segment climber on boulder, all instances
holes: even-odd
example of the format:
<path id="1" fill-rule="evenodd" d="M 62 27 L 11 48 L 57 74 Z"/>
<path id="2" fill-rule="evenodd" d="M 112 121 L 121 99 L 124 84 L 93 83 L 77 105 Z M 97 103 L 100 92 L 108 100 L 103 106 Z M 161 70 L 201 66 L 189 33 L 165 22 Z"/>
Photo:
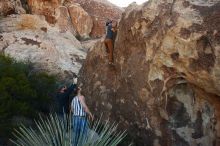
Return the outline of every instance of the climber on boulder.
<path id="1" fill-rule="evenodd" d="M 106 22 L 107 27 L 106 36 L 104 42 L 106 49 L 106 50 L 108 54 L 109 65 L 113 65 L 113 57 L 114 41 L 116 36 L 117 28 L 117 21 L 113 20 L 112 21 Z"/>

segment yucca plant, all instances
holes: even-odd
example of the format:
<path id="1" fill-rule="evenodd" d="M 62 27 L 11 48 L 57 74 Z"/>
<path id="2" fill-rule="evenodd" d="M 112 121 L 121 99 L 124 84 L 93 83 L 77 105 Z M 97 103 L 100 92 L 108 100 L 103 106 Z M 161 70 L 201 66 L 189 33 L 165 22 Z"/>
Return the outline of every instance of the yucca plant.
<path id="1" fill-rule="evenodd" d="M 54 115 L 50 114 L 48 117 L 44 118 L 41 115 L 39 121 L 35 121 L 36 125 L 36 128 L 27 127 L 23 125 L 12 134 L 16 137 L 15 138 L 10 140 L 16 145 L 19 146 L 72 146 L 73 144 L 73 139 L 74 135 L 71 124 L 71 118 L 67 118 L 67 116 L 63 117 L 65 118 L 60 118 L 56 115 Z M 79 142 L 78 140 L 77 146 L 116 146 L 123 140 L 126 135 L 125 131 L 121 132 L 117 132 L 117 128 L 118 126 L 116 123 L 110 124 L 109 120 L 108 120 L 103 123 L 101 121 L 101 117 L 99 120 L 95 121 L 88 131 L 88 132 L 87 136 L 81 134 L 79 137 Z"/>

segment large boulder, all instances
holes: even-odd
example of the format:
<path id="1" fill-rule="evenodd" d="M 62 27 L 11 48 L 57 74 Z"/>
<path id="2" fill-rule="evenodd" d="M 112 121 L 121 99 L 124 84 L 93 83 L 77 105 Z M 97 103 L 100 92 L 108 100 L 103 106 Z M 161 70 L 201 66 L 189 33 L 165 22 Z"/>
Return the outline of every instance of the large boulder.
<path id="1" fill-rule="evenodd" d="M 61 5 L 61 0 L 27 0 L 28 5 L 31 12 L 31 14 L 44 15 L 48 23 L 52 24 L 56 23 L 56 19 L 55 14 L 56 9 Z"/>
<path id="2" fill-rule="evenodd" d="M 93 21 L 90 15 L 78 4 L 73 4 L 68 7 L 68 8 L 70 15 L 73 27 L 77 30 L 78 35 L 83 38 L 89 38 L 89 35 L 92 29 L 93 25 Z"/>
<path id="3" fill-rule="evenodd" d="M 24 9 L 20 0 L 1 0 L 0 3 L 0 16 L 6 16 L 12 14 L 25 14 L 26 12 L 26 10 Z"/>
<path id="4" fill-rule="evenodd" d="M 34 15 L 41 15 L 45 16 L 46 21 L 52 26 L 57 26 L 60 28 L 60 32 L 64 32 L 68 31 L 72 32 L 73 35 L 83 39 L 91 37 L 95 38 L 103 36 L 105 32 L 105 21 L 108 19 L 106 18 L 118 20 L 122 12 L 121 8 L 117 7 L 109 2 L 104 0 L 99 1 L 95 0 L 5 0 L 0 2 L 0 16 L 4 16 L 12 14 L 22 14 L 26 13 Z"/>
<path id="5" fill-rule="evenodd" d="M 104 116 L 120 123 L 121 129 L 128 129 L 128 139 L 132 140 L 135 145 L 142 146 L 213 146 L 211 145 L 219 146 L 220 128 L 220 56 L 220 4 L 219 0 L 162 0 L 158 1 L 152 0 L 140 6 L 134 4 L 129 6 L 122 15 L 119 25 L 119 29 L 115 44 L 114 55 L 115 66 L 108 66 L 105 48 L 103 42 L 98 42 L 93 49 L 89 51 L 87 58 L 80 72 L 81 80 L 83 88 L 95 114 L 105 113 Z"/>
<path id="6" fill-rule="evenodd" d="M 21 14 L 27 13 L 35 15 L 43 15 L 48 23 L 53 26 L 58 25 L 60 29 L 60 32 L 64 32 L 68 31 L 72 32 L 73 35 L 83 39 L 91 36 L 95 38 L 103 36 L 105 32 L 105 22 L 108 18 L 118 20 L 123 10 L 115 6 L 107 1 L 87 0 L 6 0 L 4 1 L 0 1 L 0 15 Z"/>
<path id="7" fill-rule="evenodd" d="M 0 20 L 0 51 L 18 60 L 23 60 L 32 62 L 37 70 L 43 70 L 56 75 L 62 79 L 67 79 L 72 76 L 73 72 L 77 74 L 81 66 L 82 62 L 86 55 L 80 43 L 70 32 L 60 33 L 59 29 L 55 27 L 51 27 L 45 20 L 43 16 L 29 15 L 11 15 L 10 17 L 4 18 Z"/>
<path id="8" fill-rule="evenodd" d="M 91 31 L 90 36 L 95 38 L 98 37 L 102 37 L 105 33 L 105 23 L 107 19 L 107 18 L 116 20 L 120 19 L 121 14 L 123 10 L 120 8 L 112 4 L 106 0 L 101 1 L 95 0 L 73 0 L 74 2 L 79 3 L 82 7 L 92 18 L 93 22 L 93 26 Z"/>
<path id="9" fill-rule="evenodd" d="M 64 33 L 68 31 L 72 33 L 75 37 L 77 35 L 77 31 L 75 27 L 73 26 L 70 15 L 68 8 L 65 6 L 59 6 L 56 10 L 56 18 L 57 22 L 56 24 L 59 29 L 61 33 Z"/>

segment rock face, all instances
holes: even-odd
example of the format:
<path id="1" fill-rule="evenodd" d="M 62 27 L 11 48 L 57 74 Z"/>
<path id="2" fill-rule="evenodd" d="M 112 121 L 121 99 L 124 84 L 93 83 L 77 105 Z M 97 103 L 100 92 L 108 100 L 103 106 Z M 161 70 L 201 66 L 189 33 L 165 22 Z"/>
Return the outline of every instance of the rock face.
<path id="1" fill-rule="evenodd" d="M 29 8 L 30 8 L 31 14 L 33 14 L 44 15 L 48 23 L 52 24 L 56 23 L 55 11 L 61 4 L 60 0 L 27 0 Z"/>
<path id="2" fill-rule="evenodd" d="M 103 113 L 105 117 L 120 122 L 121 129 L 128 129 L 128 139 L 133 141 L 136 146 L 219 146 L 220 128 L 220 51 L 220 4 L 219 0 L 173 0 L 164 0 L 156 1 L 152 0 L 140 6 L 134 5 L 129 6 L 122 15 L 119 25 L 119 29 L 115 44 L 114 56 L 115 66 L 107 66 L 107 59 L 103 42 L 98 42 L 93 49 L 89 52 L 86 60 L 80 72 L 81 80 L 87 97 L 96 114 Z"/>
<path id="3" fill-rule="evenodd" d="M 11 15 L 10 17 L 4 18 L 0 20 L 0 52 L 7 54 L 14 58 L 18 60 L 28 60 L 32 62 L 37 70 L 42 70 L 47 71 L 50 73 L 55 74 L 62 78 L 66 78 L 71 77 L 72 73 L 78 73 L 79 69 L 81 68 L 82 60 L 85 59 L 86 54 L 81 45 L 79 41 L 69 32 L 64 33 L 60 33 L 59 29 L 52 27 L 45 21 L 44 17 L 40 17 L 35 15 Z"/>
<path id="4" fill-rule="evenodd" d="M 82 47 L 87 51 L 85 52 L 87 52 L 94 47 L 95 44 L 102 39 L 104 38 L 97 38 L 99 39 L 95 39 L 84 41 L 81 42 Z"/>
<path id="5" fill-rule="evenodd" d="M 108 18 L 117 20 L 121 17 L 122 10 L 109 2 L 104 0 L 100 1 L 94 0 L 7 0 L 3 1 L 0 1 L 0 16 L 6 16 L 12 14 L 24 14 L 26 13 L 36 15 L 41 15 L 45 16 L 46 21 L 52 26 L 59 26 L 61 32 L 71 31 L 74 36 L 77 36 L 82 39 L 92 37 L 92 38 L 101 37 L 105 34 L 105 22 Z"/>
<path id="6" fill-rule="evenodd" d="M 72 22 L 72 23 L 74 27 L 75 28 L 76 28 L 78 34 L 83 38 L 89 38 L 89 35 L 92 29 L 93 25 L 93 21 L 92 19 L 86 11 L 78 4 L 72 4 L 72 5 L 68 7 Z"/>
<path id="7" fill-rule="evenodd" d="M 1 0 L 0 3 L 0 16 L 6 16 L 12 14 L 16 14 L 14 13 L 19 14 L 25 14 L 26 12 L 24 8 L 23 9 L 22 4 L 20 0 Z"/>
<path id="8" fill-rule="evenodd" d="M 9 54 L 19 60 L 26 60 L 28 59 L 37 65 L 40 69 L 47 70 L 52 73 L 58 74 L 62 74 L 62 77 L 65 77 L 65 74 L 73 72 L 77 74 L 81 66 L 82 61 L 85 57 L 86 51 L 94 43 L 85 43 L 89 47 L 83 50 L 80 42 L 77 41 L 75 37 L 80 38 L 89 38 L 93 27 L 93 21 L 90 15 L 77 3 L 72 0 L 5 0 L 0 1 L 0 37 L 1 41 L 0 48 L 1 52 Z M 104 4 L 96 1 L 95 5 L 91 5 L 86 8 L 94 10 L 93 6 L 101 6 Z M 104 24 L 98 29 L 102 30 L 102 34 L 100 36 L 104 34 Z M 31 15 L 22 15 L 28 13 Z M 102 13 L 103 9 L 100 13 L 96 12 L 98 14 Z M 106 9 L 107 11 L 112 9 Z M 99 31 L 97 28 L 98 33 L 99 35 Z"/>
<path id="9" fill-rule="evenodd" d="M 70 32 L 75 36 L 77 35 L 77 32 L 75 27 L 73 27 L 73 26 L 70 15 L 68 8 L 64 6 L 59 6 L 58 10 L 57 8 L 56 11 L 56 19 L 57 21 L 56 25 L 59 29 L 61 33 L 64 33 L 69 31 Z"/>
<path id="10" fill-rule="evenodd" d="M 94 38 L 103 36 L 105 32 L 105 21 L 109 18 L 117 20 L 119 19 L 122 12 L 122 10 L 107 1 L 106 2 L 102 1 L 92 0 L 63 0 L 65 1 L 57 0 L 46 1 L 44 0 L 27 0 L 29 8 L 32 14 L 44 15 L 47 21 L 51 24 L 56 24 L 58 20 L 57 19 L 57 15 L 64 12 L 64 7 L 69 10 L 68 11 L 68 15 L 72 18 L 71 19 L 72 24 L 76 31 L 78 36 L 82 38 L 87 38 L 90 36 Z M 65 23 L 66 20 L 63 19 Z M 76 33 L 72 33 L 75 34 L 76 36 Z"/>
<path id="11" fill-rule="evenodd" d="M 92 30 L 90 34 L 91 37 L 102 37 L 105 33 L 105 23 L 108 17 L 110 19 L 114 19 L 116 20 L 120 19 L 121 13 L 122 13 L 122 9 L 119 8 L 112 4 L 107 1 L 89 0 L 73 0 L 74 2 L 79 3 L 86 12 L 91 16 L 93 21 L 93 25 Z"/>

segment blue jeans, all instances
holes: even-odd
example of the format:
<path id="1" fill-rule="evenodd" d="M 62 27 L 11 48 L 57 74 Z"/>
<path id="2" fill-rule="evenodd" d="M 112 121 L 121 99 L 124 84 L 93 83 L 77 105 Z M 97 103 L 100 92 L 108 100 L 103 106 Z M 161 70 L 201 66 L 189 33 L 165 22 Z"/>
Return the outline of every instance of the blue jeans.
<path id="1" fill-rule="evenodd" d="M 73 146 L 82 146 L 84 140 L 85 142 L 87 138 L 88 125 L 88 121 L 86 117 L 77 116 L 73 116 Z"/>

